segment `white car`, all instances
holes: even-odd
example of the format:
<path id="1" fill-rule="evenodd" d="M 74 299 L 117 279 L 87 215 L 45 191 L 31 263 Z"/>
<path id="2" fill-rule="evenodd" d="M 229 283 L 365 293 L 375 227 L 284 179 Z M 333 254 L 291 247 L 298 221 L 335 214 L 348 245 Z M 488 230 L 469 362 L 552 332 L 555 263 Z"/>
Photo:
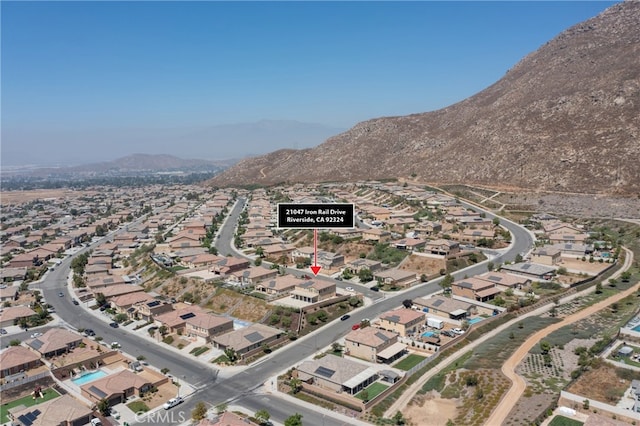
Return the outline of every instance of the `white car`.
<path id="1" fill-rule="evenodd" d="M 451 329 L 451 333 L 452 332 L 456 334 L 460 335 L 464 334 L 464 330 L 463 330 L 459 328 L 455 328 Z"/>
<path id="2" fill-rule="evenodd" d="M 31 335 L 30 337 L 34 339 L 43 335 L 42 333 L 37 332 L 32 334 Z"/>
<path id="3" fill-rule="evenodd" d="M 353 292 L 354 292 L 354 288 L 352 287 L 346 287 L 346 291 Z"/>
<path id="4" fill-rule="evenodd" d="M 177 398 L 172 398 L 163 404 L 163 408 L 166 410 L 167 410 L 176 406 L 183 402 L 183 399 L 180 397 L 175 397 Z"/>
<path id="5" fill-rule="evenodd" d="M 110 346 L 112 349 L 116 349 L 121 347 L 121 345 L 117 342 L 112 342 Z"/>
<path id="6" fill-rule="evenodd" d="M 91 418 L 90 424 L 93 426 L 102 426 L 101 420 L 97 418 L 93 418 L 92 420 Z"/>

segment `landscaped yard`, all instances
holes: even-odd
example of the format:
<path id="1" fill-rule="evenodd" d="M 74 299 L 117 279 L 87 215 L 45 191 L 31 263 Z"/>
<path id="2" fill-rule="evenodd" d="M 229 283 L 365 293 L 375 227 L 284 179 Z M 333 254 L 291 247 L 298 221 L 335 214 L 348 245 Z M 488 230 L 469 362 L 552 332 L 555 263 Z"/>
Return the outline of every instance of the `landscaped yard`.
<path id="1" fill-rule="evenodd" d="M 371 400 L 388 388 L 389 386 L 379 382 L 375 382 L 362 391 L 355 395 L 356 398 L 363 400 Z"/>
<path id="2" fill-rule="evenodd" d="M 394 365 L 394 367 L 405 371 L 409 370 L 421 362 L 426 357 L 414 354 L 411 354 L 404 358 Z"/>
<path id="3" fill-rule="evenodd" d="M 584 424 L 584 423 L 577 420 L 571 419 L 560 415 L 556 415 L 549 424 L 549 426 L 580 426 Z"/>
<path id="4" fill-rule="evenodd" d="M 206 346 L 202 346 L 200 347 L 199 347 L 192 349 L 190 353 L 195 356 L 198 356 L 208 351 L 210 348 Z"/>
<path id="5" fill-rule="evenodd" d="M 128 404 L 127 403 L 127 407 L 133 411 L 135 413 L 141 412 L 145 412 L 149 411 L 149 407 L 142 401 L 134 401 Z"/>
<path id="6" fill-rule="evenodd" d="M 22 405 L 26 407 L 33 406 L 52 399 L 56 398 L 61 395 L 53 389 L 49 388 L 50 389 L 43 390 L 43 398 L 37 398 L 35 401 L 32 396 L 28 395 L 20 399 L 7 403 L 3 403 L 0 407 L 0 424 L 3 424 L 9 421 L 8 414 L 8 410 L 17 406 Z"/>

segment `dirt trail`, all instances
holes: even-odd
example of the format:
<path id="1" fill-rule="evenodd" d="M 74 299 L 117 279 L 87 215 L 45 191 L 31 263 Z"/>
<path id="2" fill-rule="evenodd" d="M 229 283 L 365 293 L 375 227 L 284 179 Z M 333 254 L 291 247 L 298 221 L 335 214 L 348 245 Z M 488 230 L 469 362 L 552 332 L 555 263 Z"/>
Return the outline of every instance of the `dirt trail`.
<path id="1" fill-rule="evenodd" d="M 533 347 L 542 339 L 550 333 L 593 314 L 610 305 L 632 294 L 640 288 L 640 283 L 623 292 L 617 294 L 593 305 L 566 317 L 561 321 L 551 325 L 535 333 L 525 341 L 503 365 L 502 370 L 503 374 L 512 382 L 512 386 L 484 424 L 491 425 L 500 425 L 506 420 L 508 415 L 511 411 L 526 389 L 526 383 L 524 379 L 514 371 L 516 368 Z M 611 277 L 616 278 L 623 272 L 629 268 L 633 260 L 633 252 L 624 248 L 627 254 L 622 268 Z"/>

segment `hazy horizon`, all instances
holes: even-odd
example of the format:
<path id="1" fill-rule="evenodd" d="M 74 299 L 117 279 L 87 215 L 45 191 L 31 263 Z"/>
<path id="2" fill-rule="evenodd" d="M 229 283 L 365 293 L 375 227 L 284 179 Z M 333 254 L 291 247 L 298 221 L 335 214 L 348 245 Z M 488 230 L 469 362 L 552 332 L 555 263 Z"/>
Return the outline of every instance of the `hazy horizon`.
<path id="1" fill-rule="evenodd" d="M 163 154 L 202 159 L 240 158 L 286 148 L 309 148 L 362 121 L 384 116 L 397 116 L 436 110 L 468 98 L 497 81 L 517 62 L 567 28 L 599 13 L 614 2 L 561 2 L 0 2 L 2 30 L 2 165 L 43 164 L 81 164 L 118 158 L 134 153 Z"/>

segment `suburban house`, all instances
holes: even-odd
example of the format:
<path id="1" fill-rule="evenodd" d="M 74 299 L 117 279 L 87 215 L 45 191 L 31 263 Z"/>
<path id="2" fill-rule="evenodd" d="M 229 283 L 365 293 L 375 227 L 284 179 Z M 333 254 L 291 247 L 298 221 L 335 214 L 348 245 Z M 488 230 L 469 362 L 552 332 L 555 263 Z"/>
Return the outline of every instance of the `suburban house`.
<path id="1" fill-rule="evenodd" d="M 536 279 L 550 280 L 554 276 L 556 271 L 554 267 L 532 263 L 519 263 L 515 264 L 501 265 L 501 270 L 505 271 L 509 273 L 520 275 L 531 278 Z"/>
<path id="2" fill-rule="evenodd" d="M 209 314 L 200 314 L 186 319 L 186 324 L 184 336 L 200 339 L 207 343 L 211 342 L 211 339 L 216 336 L 233 331 L 233 320 L 227 317 Z"/>
<path id="3" fill-rule="evenodd" d="M 263 281 L 256 285 L 256 290 L 274 296 L 284 296 L 292 292 L 300 282 L 300 279 L 293 275 L 278 275 L 277 277 Z"/>
<path id="4" fill-rule="evenodd" d="M 344 265 L 344 257 L 343 255 L 322 250 L 317 250 L 317 264 L 328 269 L 338 267 Z M 298 262 L 302 259 L 307 259 L 313 262 L 315 261 L 314 256 L 316 252 L 313 247 L 300 247 L 291 252 L 291 257 L 293 262 Z"/>
<path id="5" fill-rule="evenodd" d="M 355 239 L 361 237 L 362 237 L 362 230 L 358 228 L 336 228 L 329 231 L 331 234 L 339 236 L 345 240 Z"/>
<path id="6" fill-rule="evenodd" d="M 11 346 L 0 353 L 0 378 L 5 378 L 14 374 L 22 373 L 35 368 L 39 367 L 42 363 L 38 354 L 22 346 Z"/>
<path id="7" fill-rule="evenodd" d="M 401 336 L 406 337 L 410 334 L 416 333 L 425 322 L 425 313 L 409 309 L 401 308 L 386 313 L 380 316 L 380 321 L 377 326 L 385 330 L 397 333 Z"/>
<path id="8" fill-rule="evenodd" d="M 189 256 L 181 258 L 181 263 L 189 268 L 195 268 L 212 265 L 222 257 L 208 253 L 200 253 Z"/>
<path id="9" fill-rule="evenodd" d="M 495 234 L 493 230 L 479 229 L 464 229 L 461 234 L 461 240 L 464 242 L 477 242 L 481 240 L 490 240 L 494 238 Z"/>
<path id="10" fill-rule="evenodd" d="M 17 300 L 19 296 L 19 285 L 12 285 L 8 286 L 3 284 L 0 288 L 0 303 L 9 302 Z"/>
<path id="11" fill-rule="evenodd" d="M 153 321 L 157 316 L 173 311 L 173 305 L 169 303 L 156 300 L 153 297 L 149 300 L 144 300 L 136 303 L 132 306 L 133 310 L 132 315 L 146 321 Z M 148 294 L 146 293 L 134 293 L 135 295 L 142 294 Z"/>
<path id="12" fill-rule="evenodd" d="M 169 378 L 159 373 L 146 369 L 143 374 L 137 374 L 129 370 L 124 370 L 93 381 L 81 386 L 81 395 L 95 403 L 103 399 L 111 406 L 124 402 L 129 398 L 133 396 L 140 396 L 144 393 L 169 381 Z"/>
<path id="13" fill-rule="evenodd" d="M 228 275 L 228 281 L 232 283 L 238 283 L 243 286 L 254 286 L 264 281 L 275 278 L 278 274 L 278 269 L 270 269 L 260 266 L 256 267 L 251 267 L 244 270 L 234 272 Z"/>
<path id="14" fill-rule="evenodd" d="M 561 258 L 561 250 L 557 248 L 551 247 L 541 247 L 534 250 L 531 254 L 531 259 L 533 262 L 545 265 L 555 265 L 559 263 Z"/>
<path id="15" fill-rule="evenodd" d="M 148 294 L 144 292 L 136 292 L 114 297 L 110 302 L 111 306 L 116 309 L 116 313 L 124 313 L 131 317 L 133 316 L 135 309 L 131 309 L 135 304 L 156 301 L 153 297 Z"/>
<path id="16" fill-rule="evenodd" d="M 415 251 L 424 248 L 426 244 L 426 241 L 420 239 L 412 238 L 406 238 L 398 240 L 391 243 L 395 248 L 403 250 L 411 251 Z"/>
<path id="17" fill-rule="evenodd" d="M 499 271 L 491 271 L 475 277 L 477 278 L 492 282 L 496 284 L 500 289 L 505 290 L 509 288 L 514 289 L 521 289 L 531 284 L 533 282 L 529 278 L 521 276 L 514 275 Z"/>
<path id="18" fill-rule="evenodd" d="M 11 307 L 3 308 L 0 314 L 0 327 L 4 328 L 18 323 L 22 318 L 26 319 L 32 316 L 37 314 L 36 312 L 26 306 L 15 306 Z"/>
<path id="19" fill-rule="evenodd" d="M 210 271 L 221 275 L 225 275 L 242 270 L 248 268 L 250 264 L 249 260 L 242 258 L 235 257 L 229 256 L 231 257 L 224 257 L 218 261 L 217 261 L 211 266 Z"/>
<path id="20" fill-rule="evenodd" d="M 367 269 L 372 272 L 376 272 L 382 269 L 382 263 L 378 261 L 364 258 L 358 258 L 346 264 L 346 269 L 349 269 L 352 273 L 357 274 L 363 269 Z"/>
<path id="21" fill-rule="evenodd" d="M 382 229 L 374 228 L 369 229 L 364 229 L 360 232 L 362 232 L 362 242 L 377 243 L 384 242 L 389 240 L 391 235 L 388 231 Z"/>
<path id="22" fill-rule="evenodd" d="M 401 357 L 406 351 L 406 345 L 398 342 L 398 333 L 387 331 L 378 328 L 370 327 L 365 327 L 350 332 L 345 338 L 345 353 L 351 356 L 359 358 L 375 363 L 380 362 L 389 363 Z"/>
<path id="23" fill-rule="evenodd" d="M 497 287 L 495 283 L 472 277 L 453 282 L 451 287 L 454 295 L 467 298 L 468 299 L 484 302 L 492 299 L 502 291 Z"/>
<path id="24" fill-rule="evenodd" d="M 442 226 L 439 222 L 435 222 L 426 220 L 419 222 L 414 228 L 414 230 L 418 235 L 423 236 L 430 236 L 438 233 L 442 231 Z"/>
<path id="25" fill-rule="evenodd" d="M 367 387 L 378 379 L 378 373 L 373 368 L 361 363 L 344 358 L 332 356 L 326 356 L 319 359 L 302 362 L 297 368 L 297 374 L 299 379 L 308 384 L 312 384 L 321 388 L 337 392 L 344 392 L 350 395 L 354 395 Z"/>
<path id="26" fill-rule="evenodd" d="M 585 242 L 591 237 L 585 233 L 576 234 L 568 233 L 554 233 L 549 233 L 548 237 L 549 241 L 554 244 L 559 243 L 585 244 Z"/>
<path id="27" fill-rule="evenodd" d="M 93 415 L 93 410 L 80 402 L 67 393 L 59 397 L 31 406 L 19 405 L 8 410 L 8 416 L 11 420 L 12 426 L 46 426 L 50 425 L 63 426 L 75 426 L 89 424 Z"/>
<path id="28" fill-rule="evenodd" d="M 459 243 L 455 241 L 443 239 L 435 239 L 437 240 L 428 241 L 425 245 L 424 252 L 442 256 L 449 256 L 458 253 L 460 250 Z"/>
<path id="29" fill-rule="evenodd" d="M 259 323 L 255 323 L 251 325 L 213 338 L 212 342 L 215 347 L 223 350 L 230 348 L 234 350 L 238 356 L 242 357 L 248 353 L 271 343 L 279 339 L 285 332 Z"/>
<path id="30" fill-rule="evenodd" d="M 488 218 L 484 218 L 479 216 L 464 216 L 457 219 L 458 223 L 469 227 L 472 229 L 479 229 L 492 230 L 494 227 L 493 220 Z"/>
<path id="31" fill-rule="evenodd" d="M 182 333 L 185 331 L 187 319 L 192 318 L 198 315 L 209 315 L 204 309 L 197 305 L 186 305 L 177 309 L 162 313 L 153 317 L 156 325 L 166 327 L 170 333 Z"/>
<path id="32" fill-rule="evenodd" d="M 374 277 L 379 283 L 396 287 L 407 287 L 411 285 L 417 281 L 416 273 L 412 271 L 404 270 L 394 268 L 391 269 L 375 272 Z"/>
<path id="33" fill-rule="evenodd" d="M 296 249 L 296 246 L 292 244 L 277 243 L 272 245 L 263 246 L 263 255 L 268 258 L 290 257 L 292 252 Z"/>
<path id="34" fill-rule="evenodd" d="M 336 284 L 333 282 L 309 280 L 304 280 L 306 281 L 299 282 L 291 293 L 294 299 L 303 301 L 309 303 L 314 303 L 334 297 L 336 294 Z"/>
<path id="35" fill-rule="evenodd" d="M 195 426 L 258 426 L 258 424 L 252 421 L 246 417 L 242 417 L 235 413 L 230 411 L 225 411 L 220 415 L 216 418 L 212 419 L 203 419 Z"/>
<path id="36" fill-rule="evenodd" d="M 48 358 L 68 352 L 79 345 L 82 341 L 82 336 L 62 328 L 53 328 L 46 331 L 43 335 L 36 338 L 26 340 L 25 344 L 45 358 Z"/>
<path id="37" fill-rule="evenodd" d="M 28 268 L 26 267 L 21 267 L 17 268 L 0 268 L 0 275 L 2 282 L 8 282 L 21 281 L 25 280 L 27 276 Z"/>
<path id="38" fill-rule="evenodd" d="M 455 320 L 461 320 L 471 316 L 477 312 L 477 307 L 473 304 L 448 297 L 435 296 L 430 298 L 418 298 L 413 300 L 413 304 L 418 307 L 424 312 L 430 315 L 434 315 Z"/>
<path id="39" fill-rule="evenodd" d="M 552 247 L 560 250 L 563 256 L 578 257 L 582 257 L 590 254 L 594 252 L 594 246 L 585 244 L 564 243 L 560 243 L 552 246 Z"/>

